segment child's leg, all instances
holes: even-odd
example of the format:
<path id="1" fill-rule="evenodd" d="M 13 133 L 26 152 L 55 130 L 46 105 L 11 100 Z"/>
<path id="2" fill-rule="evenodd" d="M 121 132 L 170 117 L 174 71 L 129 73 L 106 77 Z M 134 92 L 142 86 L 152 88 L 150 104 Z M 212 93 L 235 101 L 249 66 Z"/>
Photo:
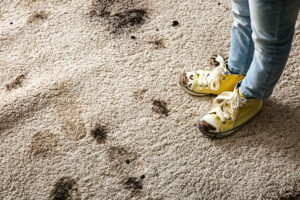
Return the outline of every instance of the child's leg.
<path id="1" fill-rule="evenodd" d="M 183 72 L 180 77 L 179 83 L 182 89 L 186 92 L 193 95 L 199 96 L 203 96 L 213 94 L 218 95 L 225 91 L 233 91 L 238 82 L 243 79 L 248 70 L 252 60 L 254 51 L 253 42 L 251 36 L 252 31 L 251 29 L 250 14 L 248 0 L 232 0 L 232 7 L 234 18 L 234 22 L 232 26 L 232 34 L 230 54 L 228 65 L 226 68 L 226 64 L 222 58 L 215 59 L 221 64 L 213 70 L 209 71 L 202 70 L 187 72 Z"/>
<path id="2" fill-rule="evenodd" d="M 251 23 L 253 34 L 252 33 L 255 49 L 254 57 L 248 72 L 245 78 L 242 82 L 240 90 L 243 95 L 249 97 L 253 97 L 259 99 L 265 99 L 270 96 L 276 83 L 278 80 L 286 64 L 289 54 L 294 33 L 295 23 L 297 19 L 300 5 L 300 0 L 249 0 Z"/>
<path id="3" fill-rule="evenodd" d="M 248 0 L 232 0 L 232 10 L 234 18 L 234 21 L 232 25 L 231 42 L 230 53 L 228 65 L 229 70 L 233 73 L 245 75 L 247 72 L 253 59 L 254 47 L 251 35 L 252 31 L 251 26 L 250 14 Z"/>

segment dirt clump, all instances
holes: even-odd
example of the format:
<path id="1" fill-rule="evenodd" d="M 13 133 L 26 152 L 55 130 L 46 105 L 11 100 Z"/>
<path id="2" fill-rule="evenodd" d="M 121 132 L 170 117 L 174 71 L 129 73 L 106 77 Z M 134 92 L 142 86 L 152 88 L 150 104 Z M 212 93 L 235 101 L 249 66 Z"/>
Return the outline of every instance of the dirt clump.
<path id="1" fill-rule="evenodd" d="M 172 22 L 172 26 L 174 27 L 179 25 L 179 22 L 175 20 L 175 21 Z"/>
<path id="2" fill-rule="evenodd" d="M 107 139 L 107 135 L 108 131 L 106 127 L 104 126 L 100 126 L 98 127 L 91 132 L 91 134 L 93 137 L 97 142 L 99 144 L 105 143 L 106 139 Z"/>

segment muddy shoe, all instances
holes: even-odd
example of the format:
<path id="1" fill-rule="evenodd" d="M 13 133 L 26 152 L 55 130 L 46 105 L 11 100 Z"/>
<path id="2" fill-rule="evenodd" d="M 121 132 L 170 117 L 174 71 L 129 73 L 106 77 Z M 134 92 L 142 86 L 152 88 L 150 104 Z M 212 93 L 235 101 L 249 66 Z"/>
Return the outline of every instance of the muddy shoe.
<path id="1" fill-rule="evenodd" d="M 244 77 L 243 75 L 233 74 L 227 69 L 226 64 L 224 60 L 220 55 L 214 58 L 220 65 L 211 71 L 202 70 L 182 73 L 180 77 L 179 84 L 184 91 L 188 93 L 196 96 L 215 95 L 220 94 L 225 91 L 233 91 L 238 82 L 242 80 Z"/>
<path id="2" fill-rule="evenodd" d="M 213 104 L 216 106 L 209 113 L 205 115 L 199 120 L 198 125 L 199 130 L 204 134 L 210 137 L 219 138 L 227 136 L 231 134 L 246 124 L 261 111 L 263 105 L 263 101 L 252 98 L 246 98 L 240 94 L 239 89 L 239 83 L 233 92 L 224 92 L 214 99 Z"/>

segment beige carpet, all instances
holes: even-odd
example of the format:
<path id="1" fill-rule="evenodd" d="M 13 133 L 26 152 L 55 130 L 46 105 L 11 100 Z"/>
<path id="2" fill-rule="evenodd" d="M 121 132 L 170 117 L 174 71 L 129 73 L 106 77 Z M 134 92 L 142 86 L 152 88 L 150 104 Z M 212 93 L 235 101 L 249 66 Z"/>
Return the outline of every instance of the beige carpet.
<path id="1" fill-rule="evenodd" d="M 222 1 L 138 0 L 32 0 L 0 0 L 0 199 L 28 199 L 33 200 L 56 199 L 146 199 L 150 200 L 187 199 L 295 199 L 300 192 L 300 83 L 299 79 L 300 43 L 300 18 L 297 24 L 293 47 L 288 64 L 271 98 L 265 101 L 263 112 L 247 126 L 234 135 L 222 140 L 211 140 L 199 133 L 196 127 L 197 119 L 211 108 L 213 97 L 196 98 L 186 94 L 177 85 L 178 73 L 186 69 L 193 70 L 199 65 L 211 70 L 210 57 L 214 54 L 229 55 L 230 31 L 232 20 L 230 1 Z"/>

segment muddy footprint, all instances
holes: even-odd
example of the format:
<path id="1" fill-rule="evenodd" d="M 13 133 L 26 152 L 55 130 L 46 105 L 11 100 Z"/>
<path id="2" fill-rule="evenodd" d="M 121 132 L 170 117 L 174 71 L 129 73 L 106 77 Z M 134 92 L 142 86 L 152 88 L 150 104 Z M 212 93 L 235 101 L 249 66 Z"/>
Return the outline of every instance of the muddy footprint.
<path id="1" fill-rule="evenodd" d="M 148 12 L 144 5 L 143 5 L 137 0 L 92 0 L 92 7 L 90 13 L 90 17 L 93 19 L 97 19 L 99 18 L 104 20 L 108 30 L 113 34 L 120 34 L 126 32 L 131 32 L 139 28 L 145 23 L 148 16 Z"/>
<path id="2" fill-rule="evenodd" d="M 169 112 L 169 110 L 167 108 L 167 103 L 165 101 L 159 100 L 155 100 L 152 102 L 153 106 L 152 109 L 153 111 L 162 115 L 168 116 Z"/>
<path id="3" fill-rule="evenodd" d="M 58 143 L 58 141 L 57 136 L 52 133 L 48 131 L 42 131 L 44 132 L 39 132 L 37 133 L 32 137 L 30 149 L 29 156 L 31 159 L 38 158 L 45 158 L 48 156 L 53 155 L 56 153 L 56 149 L 55 149 Z"/>
<path id="4" fill-rule="evenodd" d="M 20 75 L 16 77 L 12 80 L 11 79 L 10 83 L 5 84 L 5 87 L 7 91 L 9 91 L 13 89 L 15 89 L 22 86 L 22 83 L 25 77 L 25 75 L 23 74 L 21 75 Z"/>

